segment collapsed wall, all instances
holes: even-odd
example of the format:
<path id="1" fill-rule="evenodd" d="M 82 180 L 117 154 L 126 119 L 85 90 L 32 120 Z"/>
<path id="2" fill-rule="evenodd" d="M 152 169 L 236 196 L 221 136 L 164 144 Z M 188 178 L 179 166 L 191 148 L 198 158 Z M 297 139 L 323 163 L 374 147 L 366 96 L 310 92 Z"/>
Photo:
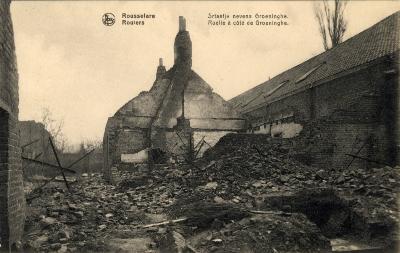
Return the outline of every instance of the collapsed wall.
<path id="1" fill-rule="evenodd" d="M 245 122 L 233 108 L 230 104 L 212 90 L 211 86 L 204 81 L 192 68 L 192 45 L 189 34 L 186 30 L 186 22 L 184 18 L 180 17 L 179 31 L 175 38 L 174 49 L 175 59 L 173 67 L 167 71 L 161 60 L 157 70 L 156 79 L 152 87 L 148 92 L 144 91 L 120 108 L 114 115 L 108 119 L 103 139 L 104 161 L 104 172 L 106 176 L 110 174 L 110 168 L 114 165 L 122 163 L 148 162 L 148 149 L 158 149 L 170 156 L 187 158 L 200 155 L 204 150 L 213 145 L 223 136 L 227 133 L 240 131 L 244 126 Z"/>
<path id="2" fill-rule="evenodd" d="M 45 128 L 45 126 L 41 123 L 32 120 L 28 121 L 20 121 L 19 126 L 21 142 L 21 147 L 22 157 L 26 158 L 31 159 L 42 161 L 47 163 L 56 164 L 56 163 L 50 144 L 49 139 L 51 135 Z M 23 167 L 24 179 L 28 180 L 32 179 L 35 175 L 48 176 L 53 176 L 60 173 L 53 168 L 39 163 L 34 163 L 25 159 L 22 161 Z"/>
<path id="3" fill-rule="evenodd" d="M 19 102 L 18 91 L 18 75 L 17 71 L 13 29 L 10 11 L 10 0 L 5 0 L 0 2 L 0 248 L 9 249 L 20 240 L 23 233 L 25 214 L 25 201 L 23 187 L 23 180 L 21 164 L 21 156 L 20 141 L 18 127 L 18 106 Z"/>

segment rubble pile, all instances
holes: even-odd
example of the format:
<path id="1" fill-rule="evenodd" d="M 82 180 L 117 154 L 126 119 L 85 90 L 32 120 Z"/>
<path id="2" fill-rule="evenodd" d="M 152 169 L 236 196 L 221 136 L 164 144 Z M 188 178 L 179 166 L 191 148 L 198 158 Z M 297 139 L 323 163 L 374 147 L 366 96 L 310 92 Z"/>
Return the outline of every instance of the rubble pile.
<path id="1" fill-rule="evenodd" d="M 398 217 L 392 209 L 385 209 L 379 206 L 379 202 L 374 201 L 371 199 L 366 199 L 361 196 L 345 195 L 339 193 L 332 188 L 321 188 L 317 189 L 312 189 L 295 192 L 273 193 L 268 195 L 265 199 L 265 208 L 273 210 L 284 210 L 291 213 L 305 213 L 309 220 L 316 224 L 324 235 L 330 238 L 336 238 L 340 237 L 362 242 L 368 242 L 369 245 L 383 248 L 392 246 L 397 243 L 399 237 L 398 224 Z"/>
<path id="2" fill-rule="evenodd" d="M 268 180 L 270 188 L 277 189 L 286 189 L 291 188 L 296 189 L 334 186 L 340 189 L 353 189 L 360 193 L 367 193 L 378 197 L 383 196 L 389 197 L 391 190 L 397 189 L 400 184 L 399 180 L 400 178 L 399 167 L 392 168 L 388 167 L 369 169 L 354 169 L 351 167 L 347 169 L 336 170 L 332 169 L 328 170 L 320 169 L 305 165 L 294 159 L 290 152 L 290 142 L 280 139 L 272 139 L 263 135 L 231 134 L 224 136 L 216 146 L 208 150 L 205 154 L 205 159 L 208 163 L 204 170 L 206 176 L 211 179 L 225 178 L 230 181 L 231 177 L 237 180 L 248 181 L 254 179 L 261 179 Z M 199 172 L 200 176 L 205 174 Z M 266 184 L 260 181 L 261 185 Z"/>
<path id="3" fill-rule="evenodd" d="M 324 170 L 305 165 L 292 158 L 286 143 L 282 140 L 273 139 L 260 135 L 231 134 L 222 138 L 219 143 L 205 154 L 206 165 L 201 166 L 200 170 L 192 170 L 186 177 L 190 185 L 202 183 L 214 188 L 218 192 L 226 196 L 244 193 L 250 196 L 273 192 L 321 188 L 333 188 L 339 192 L 344 192 L 348 195 L 361 196 L 370 198 L 379 203 L 382 208 L 397 211 L 396 200 L 400 184 L 400 167 L 389 167 L 366 169 L 358 169 L 352 168 L 337 170 L 331 169 Z M 209 182 L 215 182 L 212 186 Z"/>
<path id="4" fill-rule="evenodd" d="M 400 167 L 387 167 L 371 169 L 320 169 L 305 165 L 291 156 L 289 142 L 279 139 L 272 139 L 263 135 L 229 134 L 224 137 L 200 159 L 182 164 L 160 164 L 148 169 L 134 167 L 114 172 L 118 182 L 115 186 L 105 183 L 99 175 L 84 178 L 73 184 L 73 193 L 69 193 L 61 183 L 46 186 L 38 199 L 33 199 L 29 206 L 26 233 L 26 247 L 44 252 L 89 251 L 112 251 L 104 239 L 119 235 L 125 240 L 140 240 L 134 245 L 151 245 L 142 252 L 158 252 L 151 250 L 165 247 L 170 248 L 172 240 L 175 244 L 172 248 L 186 247 L 189 252 L 330 252 L 329 238 L 353 233 L 365 240 L 378 239 L 386 245 L 394 242 L 398 236 L 398 209 L 396 202 L 399 187 Z M 373 233 L 381 230 L 381 234 Z"/>
<path id="5" fill-rule="evenodd" d="M 142 172 L 137 173 L 133 172 L 119 171 L 118 176 L 121 180 L 116 189 L 119 193 L 127 195 L 130 202 L 139 210 L 153 214 L 161 214 L 165 212 L 166 208 L 170 207 L 178 198 L 186 192 L 192 191 L 183 183 L 185 170 L 180 168 L 172 168 L 163 166 L 159 166 L 158 168 L 153 170 L 150 176 L 148 173 Z"/>
<path id="6" fill-rule="evenodd" d="M 251 209 L 262 209 L 269 208 L 267 201 L 270 194 L 284 195 L 290 193 L 298 193 L 297 197 L 303 195 L 313 196 L 304 192 L 313 192 L 326 189 L 334 193 L 328 197 L 336 201 L 335 205 L 342 201 L 343 206 L 337 205 L 336 209 L 343 209 L 344 205 L 350 210 L 341 223 L 336 226 L 348 226 L 347 233 L 356 233 L 359 238 L 366 241 L 377 241 L 381 244 L 388 245 L 398 240 L 399 211 L 396 201 L 400 187 L 400 166 L 365 169 L 350 168 L 342 169 L 320 169 L 305 165 L 291 157 L 289 150 L 290 143 L 280 139 L 271 139 L 262 135 L 231 134 L 223 137 L 217 145 L 206 152 L 204 158 L 185 174 L 182 180 L 187 189 L 174 204 L 169 207 L 170 213 L 178 213 L 179 209 L 194 201 L 204 199 L 214 201 L 218 203 L 232 203 L 244 206 Z M 310 204 L 313 212 L 320 207 Z M 333 236 L 326 229 L 326 235 Z M 288 208 L 288 204 L 282 206 L 283 209 Z M 338 232 L 344 229 L 336 228 Z M 340 217 L 331 216 L 335 219 Z M 337 202 L 334 196 L 339 199 Z"/>
<path id="7" fill-rule="evenodd" d="M 206 152 L 205 157 L 201 163 L 206 163 L 198 169 L 194 169 L 189 173 L 185 177 L 189 185 L 196 185 L 203 184 L 203 189 L 215 189 L 218 196 L 228 200 L 232 199 L 235 202 L 247 202 L 252 203 L 255 197 L 267 191 L 277 191 L 322 186 L 325 184 L 319 180 L 314 180 L 317 171 L 315 168 L 304 165 L 292 159 L 285 148 L 278 142 L 264 141 L 265 136 L 243 135 L 228 135 L 223 137 L 215 147 Z"/>
<path id="8" fill-rule="evenodd" d="M 39 196 L 33 199 L 27 203 L 27 213 L 25 231 L 25 250 L 30 250 L 42 252 L 72 252 L 76 251 L 83 252 L 91 251 L 96 252 L 109 250 L 108 246 L 104 238 L 122 225 L 129 224 L 141 224 L 149 222 L 148 218 L 135 207 L 132 203 L 128 201 L 128 196 L 115 191 L 115 187 L 107 184 L 102 180 L 100 175 L 92 174 L 92 177 L 87 177 L 72 185 L 70 193 L 62 182 L 54 182 L 50 183 L 43 188 Z"/>
<path id="9" fill-rule="evenodd" d="M 178 217 L 187 217 L 185 223 L 190 226 L 202 229 L 212 227 L 213 223 L 217 221 L 222 224 L 223 223 L 228 223 L 233 221 L 237 221 L 249 216 L 251 214 L 246 210 L 230 204 L 221 204 L 209 202 L 201 201 L 196 202 L 186 206 L 180 210 L 180 212 L 173 214 Z"/>
<path id="10" fill-rule="evenodd" d="M 174 233 L 179 230 L 181 239 L 185 239 L 185 245 L 194 252 L 272 252 L 331 252 L 330 242 L 320 231 L 316 225 L 308 220 L 305 215 L 297 213 L 296 214 L 268 211 L 254 211 L 239 207 L 233 204 L 220 204 L 202 201 L 199 201 L 188 205 L 177 214 L 182 217 L 188 217 L 186 220 L 172 227 Z M 159 244 L 163 245 L 162 238 Z M 165 251 L 168 252 L 180 252 L 178 251 Z"/>
<path id="11" fill-rule="evenodd" d="M 259 214 L 251 217 L 245 218 L 237 222 L 227 224 L 223 227 L 212 228 L 211 230 L 201 233 L 188 240 L 189 244 L 193 246 L 199 252 L 238 252 L 270 253 L 281 252 L 307 252 L 312 253 L 325 252 L 330 252 L 331 249 L 329 240 L 321 234 L 317 226 L 309 221 L 304 215 L 299 213 L 286 216 L 273 214 L 269 215 L 265 214 Z"/>
<path id="12" fill-rule="evenodd" d="M 128 194 L 133 204 L 137 205 L 141 211 L 156 213 L 166 213 L 172 218 L 178 218 L 184 215 L 184 210 L 193 203 L 204 201 L 208 203 L 232 204 L 252 210 L 262 210 L 270 207 L 266 202 L 270 194 L 278 194 L 295 193 L 309 190 L 328 189 L 340 198 L 346 199 L 346 204 L 352 211 L 353 222 L 360 223 L 353 228 L 360 234 L 370 231 L 378 225 L 387 228 L 385 235 L 394 234 L 389 237 L 394 239 L 397 234 L 398 214 L 398 208 L 396 204 L 396 196 L 398 192 L 400 167 L 392 168 L 388 167 L 366 170 L 349 168 L 345 170 L 324 170 L 305 165 L 291 157 L 287 142 L 277 139 L 273 139 L 260 135 L 231 134 L 225 136 L 212 148 L 207 151 L 202 159 L 183 165 L 177 165 L 159 166 L 153 169 L 151 173 L 122 173 L 121 177 L 125 178 L 120 184 L 119 190 Z M 369 240 L 377 235 L 363 235 L 365 240 Z"/>
<path id="13" fill-rule="evenodd" d="M 380 168 L 373 168 L 367 171 L 360 169 L 353 169 L 340 171 L 336 171 L 333 175 L 333 180 L 330 181 L 340 195 L 351 201 L 350 205 L 352 210 L 352 214 L 355 228 L 362 235 L 365 240 L 372 241 L 377 241 L 378 244 L 391 244 L 395 243 L 399 240 L 400 236 L 398 227 L 400 223 L 399 214 L 398 198 L 400 191 L 400 166 L 392 167 L 387 166 Z"/>

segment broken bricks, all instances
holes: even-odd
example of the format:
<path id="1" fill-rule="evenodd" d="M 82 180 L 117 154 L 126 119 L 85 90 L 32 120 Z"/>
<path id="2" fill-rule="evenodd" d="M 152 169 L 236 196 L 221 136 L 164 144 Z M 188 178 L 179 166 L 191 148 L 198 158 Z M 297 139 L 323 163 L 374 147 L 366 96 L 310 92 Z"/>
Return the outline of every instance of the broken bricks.
<path id="1" fill-rule="evenodd" d="M 151 172 L 138 170 L 132 171 L 114 171 L 119 182 L 114 186 L 105 184 L 98 174 L 84 179 L 75 186 L 77 191 L 72 196 L 51 184 L 44 192 L 43 199 L 35 199 L 31 204 L 38 209 L 47 208 L 42 214 L 57 220 L 56 224 L 60 223 L 71 228 L 70 238 L 61 237 L 53 243 L 68 243 L 68 250 L 80 250 L 92 247 L 89 241 L 113 235 L 122 228 L 130 233 L 140 233 L 139 238 L 165 237 L 168 232 L 175 250 L 181 250 L 182 237 L 171 232 L 174 231 L 184 237 L 187 249 L 205 253 L 214 250 L 221 252 L 228 245 L 234 251 L 245 243 L 266 250 L 284 252 L 290 248 L 316 247 L 325 248 L 327 240 L 316 225 L 320 221 L 307 218 L 304 214 L 300 219 L 295 212 L 301 212 L 294 202 L 281 198 L 279 212 L 272 214 L 262 214 L 267 208 L 271 208 L 271 194 L 295 194 L 300 190 L 317 191 L 322 184 L 343 196 L 354 196 L 351 200 L 355 214 L 368 212 L 369 228 L 383 224 L 381 217 L 394 217 L 391 224 L 398 224 L 397 217 L 396 195 L 399 184 L 399 168 L 381 168 L 366 170 L 349 169 L 345 171 L 335 170 L 323 170 L 304 165 L 290 157 L 288 152 L 280 153 L 280 147 L 265 143 L 257 144 L 261 154 L 245 141 L 239 145 L 232 140 L 228 139 L 217 145 L 194 164 L 176 164 L 157 166 Z M 337 213 L 325 218 L 325 230 L 337 227 L 339 232 L 348 217 L 342 213 Z M 197 237 L 207 232 L 213 235 L 208 239 L 204 239 L 200 245 L 193 241 L 193 236 Z M 36 236 L 40 249 L 48 250 L 49 242 Z M 306 193 L 302 197 L 313 199 L 316 194 Z M 49 238 L 51 225 L 43 231 Z M 166 217 L 156 220 L 150 218 L 158 215 Z M 253 222 L 261 221 L 259 217 L 264 217 L 261 225 Z M 386 216 L 380 210 L 390 210 Z M 29 219 L 38 219 L 38 215 L 32 215 Z M 243 210 L 253 210 L 253 213 L 243 212 Z M 323 212 L 319 212 L 320 219 L 324 217 Z M 170 223 L 183 218 L 182 222 Z M 235 234 L 243 235 L 244 240 Z M 313 240 L 313 235 L 320 239 Z M 149 225 L 160 224 L 155 226 L 145 227 Z M 265 236 L 259 235 L 261 230 Z M 289 239 L 278 241 L 284 237 Z"/>

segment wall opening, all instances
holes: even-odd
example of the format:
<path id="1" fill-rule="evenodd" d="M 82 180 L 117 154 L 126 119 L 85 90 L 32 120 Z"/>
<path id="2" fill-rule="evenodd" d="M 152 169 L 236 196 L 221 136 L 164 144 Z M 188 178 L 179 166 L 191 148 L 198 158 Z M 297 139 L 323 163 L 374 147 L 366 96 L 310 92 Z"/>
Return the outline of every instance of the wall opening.
<path id="1" fill-rule="evenodd" d="M 23 177 L 21 159 L 21 153 L 17 120 L 14 116 L 7 111 L 0 108 L 0 239 L 1 249 L 13 250 L 19 243 L 23 233 L 25 218 L 25 199 L 23 185 Z"/>
<path id="2" fill-rule="evenodd" d="M 7 243 L 9 234 L 8 223 L 8 207 L 7 209 L 8 201 L 7 195 L 8 187 L 8 145 L 9 131 L 8 126 L 9 116 L 8 112 L 0 108 L 0 248 L 5 246 Z"/>

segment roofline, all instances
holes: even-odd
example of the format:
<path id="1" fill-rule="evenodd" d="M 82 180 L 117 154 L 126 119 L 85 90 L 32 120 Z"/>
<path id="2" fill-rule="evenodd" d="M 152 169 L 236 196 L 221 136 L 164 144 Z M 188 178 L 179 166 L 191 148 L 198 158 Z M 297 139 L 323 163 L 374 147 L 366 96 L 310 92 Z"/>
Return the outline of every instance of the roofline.
<path id="1" fill-rule="evenodd" d="M 303 61 L 300 63 L 274 76 L 273 78 L 255 86 L 252 88 L 228 100 L 230 103 L 234 99 L 243 95 L 247 92 L 249 92 L 254 89 L 265 84 L 266 84 L 284 73 L 285 73 L 301 65 L 318 57 L 331 51 L 336 49 L 342 45 L 349 42 L 350 41 L 361 34 L 370 30 L 370 29 L 394 15 L 399 15 L 400 11 L 396 11 L 369 27 L 364 30 L 363 30 L 349 38 L 339 44 L 335 47 L 331 48 Z M 380 58 L 375 58 L 378 59 Z"/>
<path id="2" fill-rule="evenodd" d="M 343 71 L 336 73 L 332 75 L 316 81 L 305 86 L 299 88 L 291 92 L 283 94 L 283 95 L 277 98 L 270 101 L 266 101 L 262 103 L 255 106 L 249 108 L 249 110 L 243 110 L 242 109 L 241 114 L 245 114 L 258 109 L 266 105 L 267 104 L 271 104 L 286 98 L 297 94 L 301 92 L 327 83 L 337 78 L 340 78 L 354 73 L 365 69 L 375 65 L 386 58 L 390 57 L 388 56 L 399 54 L 400 50 L 397 50 L 394 52 L 372 60 L 368 62 L 363 63 L 353 67 L 353 68 L 343 70 Z"/>

